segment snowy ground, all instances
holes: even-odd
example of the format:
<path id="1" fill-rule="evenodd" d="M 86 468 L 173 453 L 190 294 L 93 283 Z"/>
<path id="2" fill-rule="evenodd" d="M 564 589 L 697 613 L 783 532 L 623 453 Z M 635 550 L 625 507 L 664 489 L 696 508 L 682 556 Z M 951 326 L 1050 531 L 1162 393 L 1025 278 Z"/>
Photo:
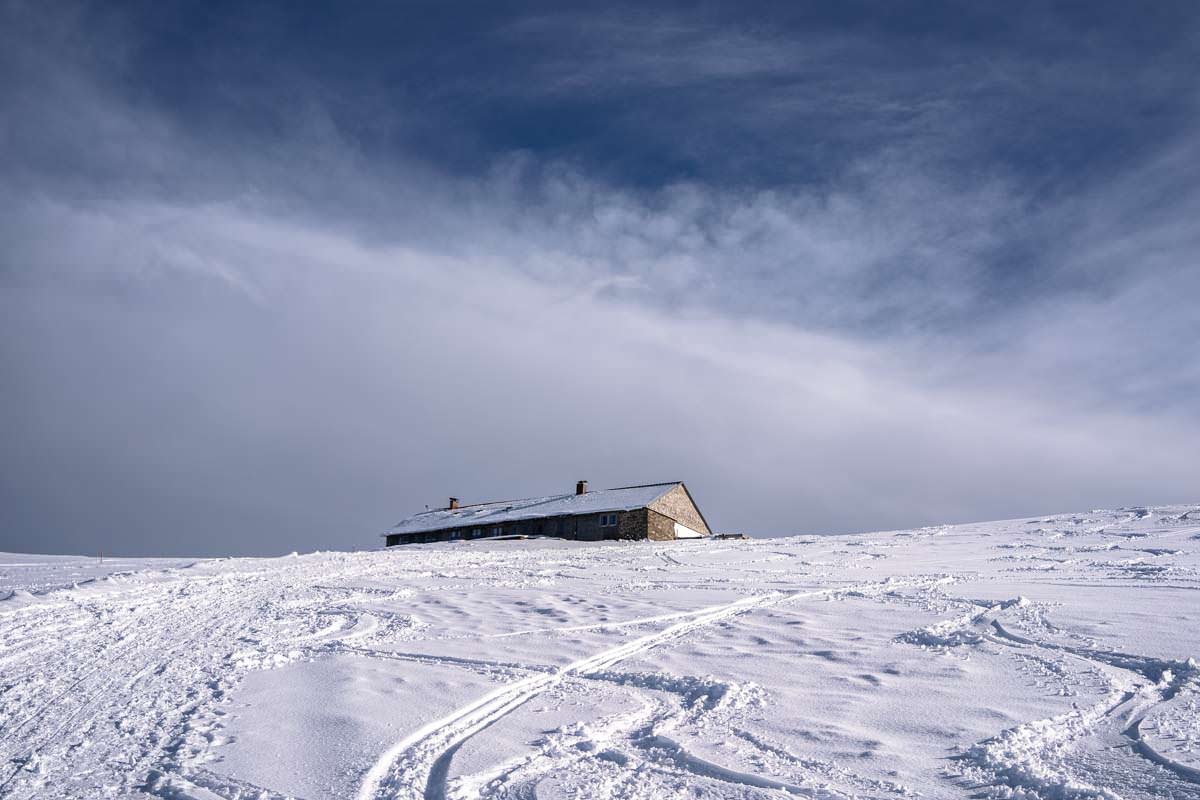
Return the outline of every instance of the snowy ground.
<path id="1" fill-rule="evenodd" d="M 52 589 L 69 588 L 83 585 L 100 578 L 136 571 L 189 566 L 197 559 L 140 559 L 104 557 L 100 556 L 83 558 L 74 556 L 35 555 L 0 552 L 0 599 L 5 599 L 15 592 L 19 597 L 34 593 L 43 593 Z M 0 613 L 7 609 L 0 605 Z M 16 604 L 10 603 L 9 608 Z"/>
<path id="2" fill-rule="evenodd" d="M 0 797 L 321 798 L 1021 797 L 1200 798 L 1200 596 L 1200 509 L 1131 509 L 869 535 L 724 542 L 634 543 L 500 542 L 410 546 L 385 552 L 316 554 L 289 558 L 102 565 L 95 559 L 0 556 L 0 666 Z"/>

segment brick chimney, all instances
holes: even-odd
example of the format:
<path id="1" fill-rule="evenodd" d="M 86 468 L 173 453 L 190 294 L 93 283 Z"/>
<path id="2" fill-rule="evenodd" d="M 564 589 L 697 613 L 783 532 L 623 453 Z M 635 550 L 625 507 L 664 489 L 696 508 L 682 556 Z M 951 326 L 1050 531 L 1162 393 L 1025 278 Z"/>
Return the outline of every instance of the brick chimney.
<path id="1" fill-rule="evenodd" d="M 449 497 L 449 503 L 448 510 L 452 510 L 460 508 L 459 499 L 454 497 Z"/>
<path id="2" fill-rule="evenodd" d="M 576 495 L 582 495 L 587 493 L 588 488 L 588 483 L 585 479 L 577 482 L 576 487 Z"/>

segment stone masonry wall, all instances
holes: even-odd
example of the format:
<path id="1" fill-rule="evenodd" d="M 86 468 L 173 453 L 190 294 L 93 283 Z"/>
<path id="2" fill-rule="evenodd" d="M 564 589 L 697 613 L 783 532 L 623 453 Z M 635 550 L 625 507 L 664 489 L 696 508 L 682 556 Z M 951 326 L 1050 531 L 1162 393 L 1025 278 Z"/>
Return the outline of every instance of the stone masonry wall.
<path id="1" fill-rule="evenodd" d="M 647 509 L 637 509 L 630 511 L 620 512 L 616 532 L 616 538 L 625 540 L 632 539 L 647 539 Z"/>
<path id="2" fill-rule="evenodd" d="M 674 521 L 672 519 L 652 510 L 647 509 L 647 538 L 658 541 L 675 539 Z"/>
<path id="3" fill-rule="evenodd" d="M 678 521 L 684 525 L 701 533 L 711 535 L 711 531 L 705 523 L 683 486 L 679 485 L 649 505 L 650 509 Z"/>

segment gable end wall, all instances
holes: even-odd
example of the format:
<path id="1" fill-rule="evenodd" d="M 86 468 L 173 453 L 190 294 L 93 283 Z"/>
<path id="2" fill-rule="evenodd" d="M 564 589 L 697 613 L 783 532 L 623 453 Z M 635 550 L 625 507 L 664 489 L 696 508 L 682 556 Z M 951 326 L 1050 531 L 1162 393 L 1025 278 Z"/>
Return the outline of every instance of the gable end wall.
<path id="1" fill-rule="evenodd" d="M 676 486 L 668 492 L 650 504 L 648 509 L 655 511 L 703 534 L 711 535 L 711 531 L 682 484 Z M 672 534 L 670 538 L 674 538 L 672 527 Z"/>

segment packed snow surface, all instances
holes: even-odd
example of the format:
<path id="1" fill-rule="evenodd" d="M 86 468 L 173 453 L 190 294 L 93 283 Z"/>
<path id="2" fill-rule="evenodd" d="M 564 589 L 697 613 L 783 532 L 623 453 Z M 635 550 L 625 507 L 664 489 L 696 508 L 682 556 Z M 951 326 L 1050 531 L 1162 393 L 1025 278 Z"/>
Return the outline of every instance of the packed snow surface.
<path id="1" fill-rule="evenodd" d="M 359 798 L 730 798 L 805 797 L 1200 798 L 1200 508 L 1139 508 L 864 535 L 757 540 L 612 543 L 533 541 L 460 542 L 368 552 L 170 563 L 0 556 L 0 698 L 0 796 L 16 798 Z"/>

